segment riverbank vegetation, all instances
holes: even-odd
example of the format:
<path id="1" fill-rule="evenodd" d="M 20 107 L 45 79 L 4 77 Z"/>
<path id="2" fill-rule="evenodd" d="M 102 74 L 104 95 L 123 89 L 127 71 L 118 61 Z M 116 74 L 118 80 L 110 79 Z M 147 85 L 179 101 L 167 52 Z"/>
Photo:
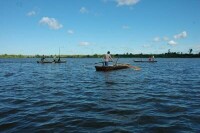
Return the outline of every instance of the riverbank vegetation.
<path id="1" fill-rule="evenodd" d="M 149 57 L 154 55 L 155 58 L 200 58 L 200 52 L 197 54 L 187 53 L 171 52 L 167 52 L 169 53 L 157 54 L 134 54 L 130 53 L 118 54 L 112 54 L 113 57 L 118 58 L 118 57 L 121 58 L 149 58 Z M 24 55 L 18 54 L 20 55 L 8 54 L 2 54 L 1 56 L 0 54 L 0 58 L 40 58 L 44 55 Z M 104 56 L 101 54 L 94 54 L 92 55 L 60 55 L 61 58 L 100 58 Z M 53 58 L 54 55 L 45 55 L 45 58 Z"/>

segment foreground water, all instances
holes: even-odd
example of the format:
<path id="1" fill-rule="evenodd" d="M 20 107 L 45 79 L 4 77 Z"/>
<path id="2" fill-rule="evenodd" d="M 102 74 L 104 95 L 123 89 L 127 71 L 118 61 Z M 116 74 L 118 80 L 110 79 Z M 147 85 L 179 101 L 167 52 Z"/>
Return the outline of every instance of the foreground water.
<path id="1" fill-rule="evenodd" d="M 139 72 L 132 69 L 127 69 L 109 72 L 95 72 L 94 63 L 99 61 L 99 59 L 67 59 L 67 64 L 37 64 L 35 59 L 0 59 L 0 132 L 164 132 L 168 133 L 179 132 L 200 132 L 200 59 L 158 59 L 158 63 L 134 63 L 132 59 L 118 59 L 122 63 L 129 63 L 142 68 Z"/>

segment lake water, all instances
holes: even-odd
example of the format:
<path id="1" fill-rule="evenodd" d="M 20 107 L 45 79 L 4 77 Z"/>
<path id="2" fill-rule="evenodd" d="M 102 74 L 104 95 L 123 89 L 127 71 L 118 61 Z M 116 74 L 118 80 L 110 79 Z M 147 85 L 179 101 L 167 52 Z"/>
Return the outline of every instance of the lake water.
<path id="1" fill-rule="evenodd" d="M 99 59 L 73 59 L 69 58 L 66 64 L 37 64 L 35 59 L 0 59 L 0 132 L 79 132 L 140 132 L 162 132 L 171 133 L 175 132 L 188 133 L 200 132 L 200 59 L 157 59 L 158 63 L 134 63 L 132 59 L 119 59 L 118 62 L 123 63 L 129 63 L 132 65 L 141 67 L 141 71 L 136 71 L 132 69 L 127 69 L 108 72 L 95 72 L 94 63 L 100 61 Z"/>

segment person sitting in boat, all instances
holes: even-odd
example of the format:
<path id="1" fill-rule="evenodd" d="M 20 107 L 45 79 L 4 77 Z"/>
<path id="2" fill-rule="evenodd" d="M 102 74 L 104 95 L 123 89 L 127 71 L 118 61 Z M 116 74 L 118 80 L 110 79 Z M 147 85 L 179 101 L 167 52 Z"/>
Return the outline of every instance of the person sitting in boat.
<path id="1" fill-rule="evenodd" d="M 105 60 L 104 63 L 105 63 L 104 66 L 108 66 L 108 62 L 110 61 L 114 61 L 113 60 L 110 54 L 110 51 L 108 51 L 106 55 L 105 53 L 104 60 Z"/>
<path id="2" fill-rule="evenodd" d="M 56 62 L 56 58 L 57 60 L 56 56 L 56 54 L 53 58 L 53 62 Z"/>
<path id="3" fill-rule="evenodd" d="M 151 61 L 154 61 L 154 57 L 153 55 Z"/>
<path id="4" fill-rule="evenodd" d="M 45 58 L 44 54 L 41 59 L 41 62 L 44 62 Z"/>
<path id="5" fill-rule="evenodd" d="M 152 59 L 150 56 L 148 60 L 151 61 Z"/>

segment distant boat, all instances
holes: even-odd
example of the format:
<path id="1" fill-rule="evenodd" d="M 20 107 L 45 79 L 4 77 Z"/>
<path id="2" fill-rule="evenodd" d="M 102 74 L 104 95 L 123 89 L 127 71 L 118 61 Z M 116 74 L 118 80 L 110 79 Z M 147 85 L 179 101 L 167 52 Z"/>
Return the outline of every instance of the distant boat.
<path id="1" fill-rule="evenodd" d="M 45 64 L 48 63 L 66 63 L 66 61 L 37 61 L 37 63 Z"/>
<path id="2" fill-rule="evenodd" d="M 68 61 L 63 61 L 59 60 L 61 61 L 37 61 L 37 63 L 45 64 L 48 63 L 66 63 Z"/>
<path id="3" fill-rule="evenodd" d="M 134 62 L 146 62 L 153 63 L 158 61 L 153 60 L 155 61 L 148 61 L 138 60 L 134 60 Z"/>
<path id="4" fill-rule="evenodd" d="M 123 69 L 130 68 L 130 65 L 128 64 L 116 64 L 118 65 L 108 66 L 95 66 L 97 72 L 98 71 L 109 71 Z"/>
<path id="5" fill-rule="evenodd" d="M 44 56 L 43 54 L 43 58 L 39 61 L 36 62 L 38 63 L 44 64 L 53 63 L 66 63 L 65 59 L 64 61 L 61 61 L 60 54 L 60 47 L 59 49 L 59 56 L 58 60 L 54 59 L 53 61 L 45 60 Z"/>

